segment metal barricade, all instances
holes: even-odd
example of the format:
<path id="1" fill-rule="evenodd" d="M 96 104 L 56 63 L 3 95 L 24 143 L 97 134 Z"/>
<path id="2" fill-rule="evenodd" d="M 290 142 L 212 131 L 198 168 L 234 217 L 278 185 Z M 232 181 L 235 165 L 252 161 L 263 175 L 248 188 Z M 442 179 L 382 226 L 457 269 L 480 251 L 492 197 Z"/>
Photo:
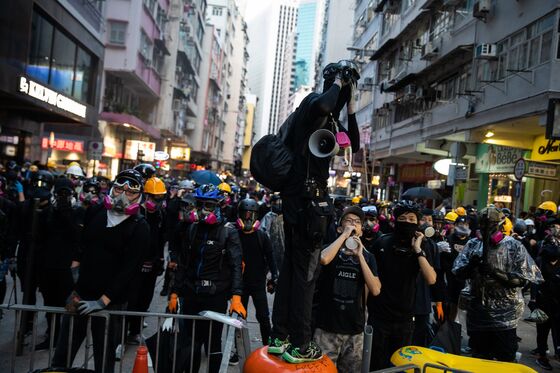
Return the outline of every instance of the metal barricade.
<path id="1" fill-rule="evenodd" d="M 183 342 L 190 342 L 189 363 L 182 371 L 191 372 L 193 368 L 195 353 L 201 353 L 200 365 L 201 369 L 205 360 L 206 370 L 200 371 L 209 371 L 211 352 L 212 335 L 211 331 L 214 324 L 220 322 L 210 318 L 194 315 L 190 315 L 112 310 L 104 310 L 81 317 L 62 308 L 16 304 L 9 305 L 3 304 L 0 307 L 6 314 L 11 311 L 15 312 L 15 317 L 12 346 L 9 367 L 2 367 L 2 371 L 14 373 L 24 371 L 32 372 L 36 369 L 37 361 L 46 368 L 52 368 L 54 353 L 58 343 L 54 339 L 56 332 L 56 315 L 69 318 L 68 337 L 66 360 L 66 367 L 71 367 L 77 363 L 79 355 L 83 354 L 83 361 L 78 367 L 85 369 L 92 365 L 93 349 L 91 327 L 92 321 L 98 318 L 104 319 L 103 350 L 101 371 L 105 373 L 106 367 L 108 339 L 112 337 L 109 333 L 112 319 L 117 321 L 112 326 L 118 325 L 120 330 L 112 333 L 120 336 L 119 340 L 122 346 L 126 346 L 126 326 L 127 318 L 132 317 L 140 318 L 141 331 L 144 320 L 156 318 L 157 322 L 157 331 L 153 332 L 156 339 L 155 350 L 150 351 L 150 355 L 155 355 L 151 360 L 154 373 L 158 372 L 160 360 L 165 358 L 160 355 L 160 344 L 162 340 L 162 327 L 167 319 L 171 319 L 172 327 L 171 331 L 173 342 L 172 360 L 170 372 L 175 372 L 177 368 L 178 351 L 178 346 Z M 245 360 L 251 351 L 248 329 L 245 324 L 240 327 L 220 323 L 227 327 L 222 330 L 222 335 L 235 337 L 238 355 L 240 359 L 239 370 L 242 373 Z M 44 352 L 36 351 L 38 319 L 39 313 L 54 315 L 50 319 L 50 333 L 48 355 Z M 21 357 L 18 353 L 18 336 L 22 334 L 20 328 L 24 327 L 21 322 L 24 311 L 33 317 L 33 326 L 30 338 L 28 351 L 21 351 Z M 82 341 L 77 347 L 78 351 L 72 357 L 74 329 L 78 317 L 83 328 L 84 318 L 87 317 L 85 344 L 81 347 Z M 202 355 L 202 345 L 195 343 L 197 323 L 208 322 L 208 336 L 206 354 L 206 360 Z M 124 350 L 122 356 L 116 363 L 115 371 L 122 372 L 131 372 L 136 353 L 127 354 Z M 222 354 L 220 373 L 226 372 L 230 355 Z M 180 336 L 184 339 L 178 342 L 180 331 L 179 324 L 187 325 L 187 321 L 193 325 Z M 145 345 L 146 341 L 142 335 L 140 345 Z M 28 368 L 24 367 L 28 359 Z M 195 351 L 195 347 L 199 347 L 199 351 Z M 221 349 L 213 353 L 221 353 Z M 116 338 L 115 346 L 119 344 Z"/>

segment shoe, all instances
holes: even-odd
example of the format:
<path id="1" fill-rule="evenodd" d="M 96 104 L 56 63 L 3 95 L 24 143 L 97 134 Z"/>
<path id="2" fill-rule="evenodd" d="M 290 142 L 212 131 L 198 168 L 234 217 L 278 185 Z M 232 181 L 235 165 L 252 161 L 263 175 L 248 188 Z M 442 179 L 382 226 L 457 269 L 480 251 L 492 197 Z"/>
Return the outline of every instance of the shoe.
<path id="1" fill-rule="evenodd" d="M 461 353 L 466 354 L 470 354 L 472 353 L 472 349 L 468 346 L 463 346 L 465 347 L 461 347 Z"/>
<path id="2" fill-rule="evenodd" d="M 283 353 L 282 358 L 286 361 L 293 364 L 316 361 L 321 359 L 323 355 L 321 349 L 315 342 L 311 341 L 303 350 L 298 347 L 292 346 Z"/>
<path id="3" fill-rule="evenodd" d="M 277 355 L 281 355 L 291 346 L 287 338 L 284 340 L 282 340 L 278 338 L 274 338 L 274 340 L 271 339 L 273 338 L 269 338 L 268 349 L 267 353 Z"/>
<path id="4" fill-rule="evenodd" d="M 237 353 L 233 353 L 230 358 L 229 361 L 229 365 L 232 366 L 237 366 L 239 363 L 239 357 Z"/>
<path id="5" fill-rule="evenodd" d="M 116 349 L 115 352 L 115 359 L 116 361 L 120 361 L 123 357 L 125 352 L 125 346 L 121 344 L 119 344 Z"/>
<path id="6" fill-rule="evenodd" d="M 160 293 L 160 296 L 166 296 L 170 295 L 168 293 L 168 289 L 162 289 Z"/>
<path id="7" fill-rule="evenodd" d="M 536 348 L 532 350 L 531 349 L 530 353 L 532 356 L 536 356 L 537 357 L 541 355 L 541 354 L 538 348 Z M 548 354 L 551 352 L 548 350 L 546 350 L 546 354 Z"/>
<path id="8" fill-rule="evenodd" d="M 48 350 L 50 346 L 50 342 L 48 337 L 47 339 L 40 343 L 35 346 L 35 351 L 46 350 Z M 56 343 L 55 345 L 52 347 L 56 347 Z"/>
<path id="9" fill-rule="evenodd" d="M 543 357 L 542 356 L 538 358 L 535 361 L 537 365 L 546 370 L 551 370 L 553 369 L 548 359 L 549 358 Z"/>

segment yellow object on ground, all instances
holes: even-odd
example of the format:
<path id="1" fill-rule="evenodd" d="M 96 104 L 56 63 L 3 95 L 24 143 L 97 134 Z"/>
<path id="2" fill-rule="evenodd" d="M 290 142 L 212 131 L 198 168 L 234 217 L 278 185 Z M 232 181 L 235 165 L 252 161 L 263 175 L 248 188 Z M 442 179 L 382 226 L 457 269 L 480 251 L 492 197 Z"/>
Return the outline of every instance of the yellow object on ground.
<path id="1" fill-rule="evenodd" d="M 406 346 L 396 351 L 391 358 L 391 362 L 396 366 L 403 366 L 409 364 L 413 364 L 423 369 L 426 364 L 441 366 L 442 368 L 429 368 L 424 371 L 427 373 L 441 373 L 444 367 L 468 372 L 485 373 L 538 373 L 531 368 L 521 364 L 501 362 L 497 361 L 480 359 L 444 353 L 427 348 L 412 346 Z M 414 370 L 407 370 L 407 373 L 412 373 Z"/>

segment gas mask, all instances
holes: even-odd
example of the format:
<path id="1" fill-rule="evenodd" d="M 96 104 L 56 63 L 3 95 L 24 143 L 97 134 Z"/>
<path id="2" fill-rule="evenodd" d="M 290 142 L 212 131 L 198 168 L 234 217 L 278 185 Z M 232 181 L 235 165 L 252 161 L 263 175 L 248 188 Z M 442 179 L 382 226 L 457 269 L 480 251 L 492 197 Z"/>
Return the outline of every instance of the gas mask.
<path id="1" fill-rule="evenodd" d="M 88 192 L 83 192 L 79 194 L 79 200 L 85 204 L 88 205 L 94 205 L 98 203 L 99 202 L 99 198 L 97 194 L 96 193 L 91 191 L 86 191 Z"/>
<path id="2" fill-rule="evenodd" d="M 468 228 L 468 226 L 460 225 L 456 225 L 454 230 L 454 234 L 459 237 L 466 237 L 470 236 L 471 232 L 471 229 Z"/>
<path id="3" fill-rule="evenodd" d="M 104 197 L 104 205 L 107 210 L 111 210 L 119 214 L 134 215 L 138 213 L 140 206 L 139 202 L 133 202 L 128 199 L 125 192 L 123 192 L 115 197 L 112 189 L 109 194 Z"/>
<path id="4" fill-rule="evenodd" d="M 217 203 L 213 202 L 204 202 L 197 210 L 195 216 L 191 217 L 197 219 L 192 221 L 198 221 L 207 224 L 212 225 L 220 223 L 222 219 L 221 211 Z"/>
<path id="5" fill-rule="evenodd" d="M 153 213 L 157 211 L 158 209 L 165 208 L 165 202 L 164 198 L 155 198 L 151 197 L 149 198 L 148 198 L 144 205 L 148 213 Z"/>
<path id="6" fill-rule="evenodd" d="M 239 215 L 245 217 L 243 218 L 239 217 L 236 222 L 239 229 L 246 233 L 251 233 L 259 229 L 260 225 L 260 221 L 256 219 L 256 212 L 252 211 L 239 211 Z"/>
<path id="7" fill-rule="evenodd" d="M 371 238 L 375 236 L 379 231 L 380 227 L 378 223 L 374 221 L 367 219 L 364 222 L 362 229 L 364 237 L 367 238 Z"/>

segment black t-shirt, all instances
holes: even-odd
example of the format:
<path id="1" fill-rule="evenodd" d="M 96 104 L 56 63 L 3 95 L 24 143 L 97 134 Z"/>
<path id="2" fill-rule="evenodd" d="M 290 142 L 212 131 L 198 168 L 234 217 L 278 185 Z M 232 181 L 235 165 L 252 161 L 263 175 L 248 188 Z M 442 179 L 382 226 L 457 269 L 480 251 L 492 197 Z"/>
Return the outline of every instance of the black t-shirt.
<path id="1" fill-rule="evenodd" d="M 319 307 L 317 319 L 317 327 L 332 333 L 352 335 L 362 333 L 365 323 L 364 292 L 365 280 L 357 257 L 349 256 L 339 252 L 337 256 L 327 265 L 322 267 L 321 275 L 319 281 Z M 377 268 L 374 256 L 370 252 L 364 251 L 364 256 L 369 267 L 373 273 L 377 275 Z"/>
<path id="2" fill-rule="evenodd" d="M 406 321 L 411 321 L 415 310 L 416 282 L 420 267 L 419 266 L 418 259 L 412 248 L 405 252 L 396 251 L 400 246 L 394 238 L 394 234 L 388 234 L 380 237 L 373 245 L 373 253 L 377 262 L 379 277 L 382 286 L 380 295 L 373 297 L 368 297 L 368 310 L 370 319 L 393 321 L 401 322 Z M 428 252 L 426 253 L 429 263 L 431 259 Z"/>
<path id="3" fill-rule="evenodd" d="M 271 242 L 267 235 L 262 231 L 259 230 L 249 234 L 239 231 L 239 235 L 241 246 L 243 253 L 243 260 L 245 264 L 243 275 L 243 280 L 244 286 L 249 286 L 264 287 L 269 266 L 273 266 L 272 261 L 272 251 Z M 273 271 L 276 271 L 275 265 Z"/>

